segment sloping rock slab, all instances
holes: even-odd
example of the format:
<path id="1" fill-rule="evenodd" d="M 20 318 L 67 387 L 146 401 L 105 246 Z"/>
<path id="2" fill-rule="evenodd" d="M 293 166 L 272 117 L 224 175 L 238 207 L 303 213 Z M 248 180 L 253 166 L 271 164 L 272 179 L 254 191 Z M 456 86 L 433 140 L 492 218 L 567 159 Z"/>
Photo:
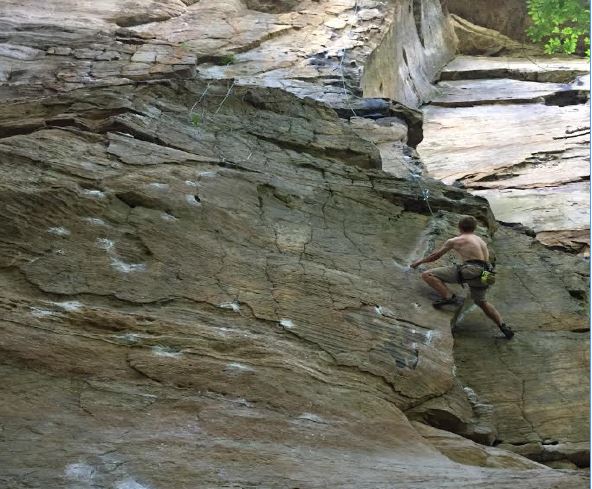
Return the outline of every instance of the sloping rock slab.
<path id="1" fill-rule="evenodd" d="M 556 231 L 584 232 L 589 228 L 590 212 L 589 206 L 590 182 L 579 182 L 556 187 L 524 189 L 485 190 L 475 191 L 475 194 L 488 199 L 497 218 L 503 222 L 512 223 L 520 223 L 532 229 L 537 233 Z M 572 240 L 568 236 L 568 241 Z"/>
<path id="2" fill-rule="evenodd" d="M 441 80 L 489 79 L 498 78 L 509 78 L 518 80 L 560 83 L 568 83 L 572 81 L 578 76 L 587 74 L 589 70 L 589 64 L 587 60 L 570 58 L 527 58 L 468 56 L 458 56 L 443 69 L 441 75 Z"/>
<path id="3" fill-rule="evenodd" d="M 492 447 L 483 446 L 459 436 L 446 431 L 441 430 L 416 422 L 412 422 L 415 429 L 450 459 L 462 464 L 496 468 L 507 467 L 512 467 L 516 469 L 531 470 L 544 468 L 543 465 L 508 451 Z"/>
<path id="4" fill-rule="evenodd" d="M 588 154 L 589 138 L 588 105 L 581 105 L 503 104 L 468 107 L 425 106 L 424 142 L 418 148 L 429 174 L 448 183 L 458 182 L 475 193 L 489 199 L 497 218 L 504 222 L 521 223 L 538 231 L 584 230 L 589 228 L 588 189 L 589 169 Z M 458 82 L 452 97 L 462 99 L 462 86 L 472 86 L 472 82 Z M 467 90 L 467 99 L 471 100 L 472 90 Z M 508 96 L 501 95 L 503 103 Z M 498 81 L 502 87 L 506 81 Z"/>
<path id="5" fill-rule="evenodd" d="M 551 102 L 562 97 L 566 99 L 572 97 L 577 100 L 578 96 L 583 102 L 588 98 L 589 90 L 562 83 L 547 83 L 533 82 L 505 79 L 489 79 L 485 80 L 472 80 L 442 81 L 437 85 L 438 93 L 430 102 L 431 105 L 447 107 L 459 107 L 494 104 L 504 104 L 543 103 L 548 100 Z"/>

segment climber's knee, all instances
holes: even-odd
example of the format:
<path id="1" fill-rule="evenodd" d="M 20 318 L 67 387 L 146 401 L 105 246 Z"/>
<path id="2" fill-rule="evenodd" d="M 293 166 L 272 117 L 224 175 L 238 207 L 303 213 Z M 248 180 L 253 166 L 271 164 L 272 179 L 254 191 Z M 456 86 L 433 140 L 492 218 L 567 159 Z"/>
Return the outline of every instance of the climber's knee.
<path id="1" fill-rule="evenodd" d="M 434 275 L 428 271 L 425 271 L 421 273 L 421 277 L 424 281 L 428 281 L 430 279 L 434 277 Z"/>

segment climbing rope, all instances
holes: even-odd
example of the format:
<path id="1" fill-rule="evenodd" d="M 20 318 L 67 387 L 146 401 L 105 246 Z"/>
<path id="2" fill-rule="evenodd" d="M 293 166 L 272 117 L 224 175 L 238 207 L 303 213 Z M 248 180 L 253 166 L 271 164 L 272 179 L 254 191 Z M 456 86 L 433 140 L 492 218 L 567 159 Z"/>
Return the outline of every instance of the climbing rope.
<path id="1" fill-rule="evenodd" d="M 410 176 L 411 180 L 415 182 L 419 189 L 419 194 L 426 203 L 428 209 L 432 217 L 435 218 L 435 215 L 433 211 L 429 201 L 430 193 L 429 189 L 423 187 L 421 183 L 421 176 L 418 172 L 411 171 Z"/>
<path id="2" fill-rule="evenodd" d="M 188 114 L 190 122 L 195 126 L 199 125 L 206 122 L 206 103 L 201 108 L 201 114 L 198 114 L 195 110 L 199 108 L 200 104 L 206 101 L 207 96 L 210 89 L 215 80 L 209 80 L 205 89 L 197 100 L 189 110 Z M 226 101 L 230 96 L 236 84 L 236 80 L 232 79 L 231 83 L 217 108 L 213 114 L 214 115 L 218 114 Z"/>
<path id="3" fill-rule="evenodd" d="M 350 97 L 356 97 L 354 93 L 350 94 L 347 89 L 344 72 L 343 65 L 347 50 L 345 43 L 344 45 L 342 54 L 338 68 L 340 73 L 344 96 L 347 103 L 350 109 L 354 116 L 358 116 L 357 115 L 350 101 Z M 359 9 L 359 0 L 356 0 L 353 14 L 354 20 L 357 16 Z M 350 23 L 349 28 L 346 35 L 347 39 L 351 38 L 352 29 L 353 23 Z"/>

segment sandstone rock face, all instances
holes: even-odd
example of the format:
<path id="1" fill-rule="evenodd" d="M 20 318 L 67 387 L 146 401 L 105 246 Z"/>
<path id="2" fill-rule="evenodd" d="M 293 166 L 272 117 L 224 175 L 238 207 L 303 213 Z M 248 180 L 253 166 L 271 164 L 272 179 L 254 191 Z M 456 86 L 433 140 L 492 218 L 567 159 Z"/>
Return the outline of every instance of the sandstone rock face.
<path id="1" fill-rule="evenodd" d="M 503 304 L 500 310 L 505 320 L 519 332 L 511 343 L 486 342 L 487 331 L 474 308 L 468 311 L 458 326 L 459 331 L 455 339 L 455 358 L 459 377 L 485 401 L 495 406 L 496 444 L 541 462 L 567 459 L 581 466 L 588 453 L 588 418 L 583 416 L 580 423 L 572 424 L 571 419 L 573 411 L 589 405 L 589 394 L 585 384 L 589 375 L 581 370 L 581 366 L 589 361 L 588 324 L 582 318 L 587 287 L 583 263 L 577 258 L 564 256 L 559 261 L 557 253 L 546 250 L 526 235 L 516 241 L 514 233 L 504 227 L 498 230 L 492 244 L 497 253 L 498 277 L 505 286 L 492 288 L 491 299 L 494 304 Z M 556 291 L 559 284 L 565 284 L 565 291 L 559 295 Z M 564 309 L 567 303 L 572 303 L 571 313 Z M 558 316 L 557 310 L 564 311 Z"/>
<path id="2" fill-rule="evenodd" d="M 455 461 L 465 464 L 485 467 L 504 468 L 511 466 L 517 469 L 529 470 L 542 468 L 542 465 L 511 453 L 494 447 L 489 447 L 477 444 L 457 435 L 431 427 L 421 423 L 414 423 L 413 425 L 424 437 L 428 439 L 441 451 L 448 457 Z"/>
<path id="3" fill-rule="evenodd" d="M 588 412 L 568 383 L 562 397 L 570 400 L 571 411 L 561 407 L 555 385 L 536 378 L 534 369 L 513 365 L 505 356 L 513 345 L 505 343 L 492 358 L 503 358 L 528 385 L 529 404 L 542 396 L 552 401 L 543 412 L 528 404 L 517 413 L 491 382 L 477 382 L 483 371 L 456 367 L 449 313 L 432 310 L 429 292 L 406 265 L 449 236 L 461 214 L 475 215 L 489 240 L 498 226 L 485 199 L 421 176 L 422 165 L 409 143 L 421 120 L 416 110 L 387 100 L 354 98 L 317 71 L 303 81 L 306 55 L 296 51 L 333 37 L 344 17 L 359 17 L 361 32 L 379 32 L 407 2 L 279 2 L 280 14 L 267 2 L 175 1 L 24 3 L 4 2 L 2 12 L 0 146 L 2 177 L 0 181 L 0 367 L 4 380 L 0 405 L 0 483 L 4 487 L 143 489 L 248 487 L 431 488 L 583 488 L 588 478 L 574 471 L 559 472 L 499 449 L 493 451 L 411 423 L 408 418 L 455 420 L 455 430 L 475 439 L 502 442 L 514 451 L 522 440 L 538 447 L 525 454 L 564 465 L 568 459 L 582 465 L 572 448 L 584 440 L 574 428 Z M 547 261 L 541 272 L 500 292 L 493 300 L 507 309 L 537 279 L 555 299 L 529 306 L 551 342 L 555 331 L 585 339 L 578 331 L 585 320 L 586 268 L 582 258 L 543 248 L 519 230 L 504 228 L 495 235 L 510 257 L 513 249 Z M 587 370 L 580 358 L 557 356 L 544 373 L 561 371 L 572 381 Z M 458 326 L 483 328 L 482 342 L 492 348 L 494 329 L 480 316 L 470 316 Z M 560 456 L 549 456 L 547 439 L 559 441 Z M 533 430 L 525 428 L 523 414 L 533 412 Z M 530 323 L 524 333 L 544 341 Z M 560 413 L 561 425 L 552 427 L 552 412 Z M 277 51 L 280 44 L 294 48 L 289 54 Z M 494 418 L 499 409 L 512 420 Z M 480 398 L 467 395 L 470 385 Z"/>
<path id="4" fill-rule="evenodd" d="M 589 76 L 584 76 L 587 69 L 586 60 L 538 60 L 505 58 L 459 57 L 444 70 L 439 93 L 425 109 L 425 141 L 418 149 L 431 175 L 448 183 L 457 182 L 490 202 L 497 219 L 510 223 L 522 223 L 540 235 L 540 242 L 574 251 L 587 253 L 589 246 L 588 230 L 589 226 Z"/>
<path id="5" fill-rule="evenodd" d="M 396 6 L 394 15 L 395 19 L 381 42 L 371 55 L 365 67 L 361 83 L 361 87 L 365 97 L 384 96 L 412 106 L 418 106 L 424 101 L 430 99 L 433 92 L 432 82 L 446 63 L 451 59 L 455 51 L 456 39 L 452 25 L 442 14 L 441 2 L 413 1 L 408 3 L 402 3 Z M 414 16 L 408 15 L 413 10 Z"/>

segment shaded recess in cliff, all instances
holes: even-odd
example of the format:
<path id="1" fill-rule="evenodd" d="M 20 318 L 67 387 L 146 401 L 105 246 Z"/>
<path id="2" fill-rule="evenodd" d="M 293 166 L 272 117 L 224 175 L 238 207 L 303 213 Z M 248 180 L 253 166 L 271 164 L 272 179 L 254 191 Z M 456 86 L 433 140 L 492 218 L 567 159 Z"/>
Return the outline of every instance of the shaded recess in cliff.
<path id="1" fill-rule="evenodd" d="M 498 31 L 503 34 L 513 39 L 524 42 L 527 41 L 526 34 L 526 30 L 529 25 L 529 19 L 526 2 L 523 0 L 500 0 L 494 3 L 488 0 L 447 0 L 448 9 L 451 13 L 456 14 L 474 24 Z"/>

